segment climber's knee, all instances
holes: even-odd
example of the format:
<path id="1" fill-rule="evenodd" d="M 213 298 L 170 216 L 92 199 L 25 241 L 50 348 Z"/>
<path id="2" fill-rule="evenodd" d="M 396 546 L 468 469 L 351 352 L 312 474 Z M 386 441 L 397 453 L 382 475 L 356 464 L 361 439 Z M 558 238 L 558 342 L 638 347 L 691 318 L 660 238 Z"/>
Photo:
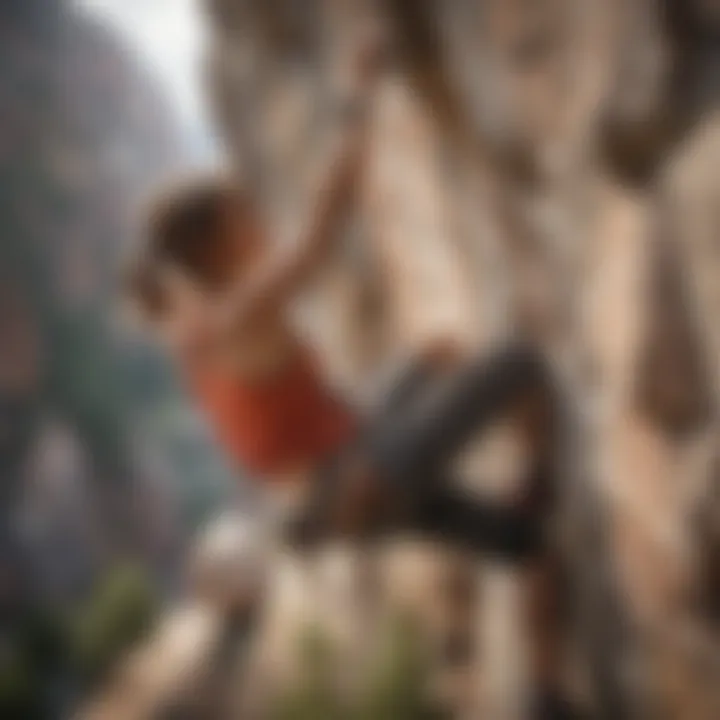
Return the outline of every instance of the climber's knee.
<path id="1" fill-rule="evenodd" d="M 516 344 L 507 347 L 490 356 L 484 355 L 474 358 L 468 371 L 467 391 L 469 395 L 486 395 L 489 388 L 495 388 L 495 392 L 509 404 L 514 399 L 529 395 L 549 393 L 551 385 L 550 373 L 545 360 L 540 352 L 528 345 Z"/>

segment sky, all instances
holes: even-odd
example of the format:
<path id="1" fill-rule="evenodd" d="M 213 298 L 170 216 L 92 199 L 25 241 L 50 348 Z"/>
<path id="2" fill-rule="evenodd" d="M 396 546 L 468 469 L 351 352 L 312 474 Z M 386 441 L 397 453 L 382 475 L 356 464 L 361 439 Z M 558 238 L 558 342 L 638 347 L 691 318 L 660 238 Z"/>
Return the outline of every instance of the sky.
<path id="1" fill-rule="evenodd" d="M 211 136 L 199 84 L 199 66 L 204 39 L 204 23 L 199 8 L 200 0 L 75 0 L 75 5 L 83 11 L 90 13 L 117 30 L 130 48 L 146 61 L 151 72 L 164 86 L 164 90 L 175 106 L 180 120 L 190 133 L 194 141 L 201 140 L 209 145 Z"/>

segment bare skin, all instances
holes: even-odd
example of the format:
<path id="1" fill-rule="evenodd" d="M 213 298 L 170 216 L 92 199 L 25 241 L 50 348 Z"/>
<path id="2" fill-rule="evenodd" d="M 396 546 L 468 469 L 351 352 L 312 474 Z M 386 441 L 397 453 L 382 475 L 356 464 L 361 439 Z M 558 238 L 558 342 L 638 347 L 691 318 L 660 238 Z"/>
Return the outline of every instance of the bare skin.
<path id="1" fill-rule="evenodd" d="M 366 154 L 367 116 L 380 66 L 380 36 L 369 28 L 348 57 L 344 93 L 350 111 L 332 144 L 307 222 L 294 243 L 286 246 L 273 242 L 265 228 L 259 213 L 248 207 L 227 207 L 217 261 L 221 274 L 228 268 L 226 280 L 210 291 L 177 265 L 166 263 L 159 271 L 167 306 L 163 316 L 156 321 L 154 329 L 179 365 L 193 373 L 211 373 L 243 379 L 249 383 L 265 382 L 294 362 L 303 347 L 288 312 L 297 296 L 308 286 L 341 237 L 343 226 L 354 204 Z M 289 467 L 281 467 L 267 479 L 270 486 L 290 488 L 289 492 L 303 495 L 302 488 L 308 485 L 315 469 L 312 461 Z"/>
<path id="2" fill-rule="evenodd" d="M 228 269 L 226 281 L 210 293 L 178 266 L 168 264 L 160 270 L 169 308 L 157 327 L 172 353 L 183 367 L 200 373 L 209 371 L 253 383 L 265 383 L 294 361 L 303 348 L 288 312 L 295 298 L 307 287 L 342 235 L 341 230 L 355 199 L 355 192 L 363 171 L 366 149 L 367 125 L 362 112 L 343 131 L 331 153 L 307 223 L 295 243 L 285 247 L 271 242 L 258 214 L 247 208 L 227 207 L 218 267 Z M 384 500 L 370 468 L 360 460 L 347 468 L 343 496 L 336 514 L 337 531 L 352 533 L 376 505 Z M 371 99 L 379 64 L 377 47 L 369 40 L 356 51 L 350 65 L 351 99 L 366 107 Z M 267 479 L 269 485 L 288 489 L 293 498 L 301 501 L 315 474 L 316 463 L 309 461 L 288 467 L 280 467 Z M 465 354 L 460 346 L 451 342 L 439 341 L 426 348 L 424 355 L 432 365 L 441 369 L 451 368 L 463 360 Z M 527 407 L 508 409 L 511 414 L 525 415 Z"/>

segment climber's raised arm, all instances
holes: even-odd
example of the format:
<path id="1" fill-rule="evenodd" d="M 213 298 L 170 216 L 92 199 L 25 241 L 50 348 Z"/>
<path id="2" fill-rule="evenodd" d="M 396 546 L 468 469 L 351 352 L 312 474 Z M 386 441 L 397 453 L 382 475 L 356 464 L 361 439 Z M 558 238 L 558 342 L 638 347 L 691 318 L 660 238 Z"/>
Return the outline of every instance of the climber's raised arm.
<path id="1" fill-rule="evenodd" d="M 306 223 L 295 242 L 272 253 L 259 265 L 252 277 L 229 289 L 216 308 L 219 327 L 235 332 L 247 325 L 283 309 L 287 302 L 302 289 L 329 254 L 337 241 L 354 203 L 366 156 L 368 112 L 377 64 L 369 54 L 370 50 L 364 48 L 354 60 L 351 78 L 339 104 L 341 127 L 337 138 L 332 143 Z"/>
<path id="2" fill-rule="evenodd" d="M 281 248 L 272 253 L 257 269 L 253 277 L 245 279 L 242 285 L 230 289 L 226 297 L 222 298 L 218 308 L 219 322 L 234 330 L 268 312 L 273 312 L 286 304 L 306 283 L 328 255 L 341 233 L 343 224 L 351 207 L 362 164 L 363 148 L 362 134 L 356 127 L 349 136 L 343 139 L 341 147 L 334 152 L 319 190 L 306 228 L 291 246 Z"/>

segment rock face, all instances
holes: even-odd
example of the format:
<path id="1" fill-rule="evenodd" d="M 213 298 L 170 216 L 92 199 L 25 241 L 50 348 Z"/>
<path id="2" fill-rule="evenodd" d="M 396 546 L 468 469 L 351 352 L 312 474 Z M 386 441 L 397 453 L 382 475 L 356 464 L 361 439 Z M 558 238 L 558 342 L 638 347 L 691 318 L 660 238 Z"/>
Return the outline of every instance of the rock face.
<path id="1" fill-rule="evenodd" d="M 306 3 L 301 17 L 295 3 L 221 0 L 207 4 L 216 25 L 210 64 L 217 118 L 241 174 L 250 179 L 278 225 L 294 225 L 306 200 L 315 152 L 326 125 L 325 104 L 335 55 L 362 13 L 379 11 L 391 25 L 397 52 L 379 93 L 373 130 L 374 153 L 354 233 L 337 257 L 321 304 L 334 310 L 318 323 L 328 362 L 344 383 L 367 397 L 382 365 L 439 335 L 452 334 L 469 348 L 488 347 L 511 331 L 531 335 L 555 360 L 573 428 L 562 444 L 568 467 L 567 510 L 571 549 L 602 544 L 584 533 L 595 526 L 608 547 L 595 559 L 580 553 L 572 565 L 584 615 L 584 656 L 591 656 L 602 715 L 635 717 L 642 705 L 651 716 L 713 717 L 712 693 L 693 669 L 708 650 L 693 639 L 711 631 L 699 604 L 717 567 L 716 410 L 717 361 L 715 223 L 718 37 L 716 3 L 605 0 L 475 0 Z M 607 667 L 620 665 L 618 658 L 638 661 L 642 683 L 627 690 L 619 676 L 608 680 Z M 618 606 L 625 623 L 608 627 L 609 605 Z M 702 510 L 704 536 L 698 537 L 693 519 Z M 677 688 L 660 690 L 667 676 L 678 677 Z"/>

